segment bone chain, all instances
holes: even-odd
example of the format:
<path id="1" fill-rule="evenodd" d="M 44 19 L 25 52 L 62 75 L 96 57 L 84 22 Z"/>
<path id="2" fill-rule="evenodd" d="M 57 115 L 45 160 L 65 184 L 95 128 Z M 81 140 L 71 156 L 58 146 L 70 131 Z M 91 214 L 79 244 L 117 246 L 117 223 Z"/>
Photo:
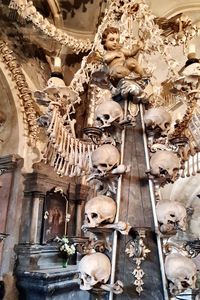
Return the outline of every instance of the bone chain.
<path id="1" fill-rule="evenodd" d="M 0 41 L 0 56 L 2 61 L 6 66 L 6 67 L 10 72 L 9 74 L 14 82 L 16 83 L 16 88 L 18 92 L 18 97 L 22 113 L 23 113 L 24 119 L 24 125 L 29 128 L 27 128 L 30 144 L 34 144 L 37 136 L 38 128 L 36 121 L 36 114 L 33 103 L 34 101 L 32 97 L 32 94 L 30 90 L 25 77 L 20 66 L 15 57 L 13 54 L 13 52 L 4 41 Z"/>
<path id="2" fill-rule="evenodd" d="M 91 167 L 90 164 L 91 159 L 91 155 L 97 146 L 92 144 L 73 137 L 69 130 L 64 126 L 62 118 L 58 110 L 58 107 L 54 107 L 52 112 L 52 116 L 50 124 L 47 130 L 48 136 L 48 143 L 44 152 L 43 157 L 46 163 L 49 163 L 59 175 L 64 176 L 69 176 L 71 177 L 84 175 L 88 173 Z"/>
<path id="3" fill-rule="evenodd" d="M 24 19 L 30 21 L 39 29 L 45 34 L 50 37 L 54 39 L 63 45 L 67 45 L 69 47 L 76 53 L 85 52 L 89 50 L 90 50 L 92 45 L 90 40 L 88 39 L 85 40 L 81 39 L 77 39 L 73 37 L 68 35 L 66 32 L 61 29 L 56 28 L 55 26 L 48 21 L 48 19 L 43 17 L 37 10 L 32 1 L 26 1 L 12 0 L 9 5 L 10 8 L 16 10 L 19 15 Z M 22 2 L 22 4 L 19 3 Z"/>

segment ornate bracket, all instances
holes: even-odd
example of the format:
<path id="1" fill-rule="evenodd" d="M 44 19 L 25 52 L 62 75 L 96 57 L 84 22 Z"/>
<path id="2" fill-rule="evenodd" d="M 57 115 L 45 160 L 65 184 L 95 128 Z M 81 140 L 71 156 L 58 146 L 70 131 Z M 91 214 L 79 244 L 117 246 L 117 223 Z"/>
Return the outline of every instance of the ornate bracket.
<path id="1" fill-rule="evenodd" d="M 200 242 L 198 239 L 194 240 L 187 240 L 183 238 L 184 239 L 179 238 L 178 240 L 178 235 L 176 235 L 177 239 L 175 238 L 174 237 L 174 236 L 167 239 L 166 240 L 163 245 L 163 250 L 166 255 L 172 253 L 174 249 L 184 256 L 188 257 L 193 258 L 199 255 L 200 253 Z"/>
<path id="2" fill-rule="evenodd" d="M 144 240 L 146 236 L 146 232 L 147 228 L 137 228 L 139 229 L 135 229 L 136 233 L 136 238 L 135 236 L 134 240 L 128 242 L 128 245 L 125 251 L 128 255 L 130 257 L 132 257 L 136 264 L 136 266 L 132 273 L 135 277 L 134 285 L 136 286 L 136 291 L 138 292 L 139 296 L 143 290 L 143 286 L 144 282 L 143 281 L 143 277 L 145 274 L 141 266 L 142 261 L 145 260 L 148 253 L 151 252 L 144 244 Z"/>

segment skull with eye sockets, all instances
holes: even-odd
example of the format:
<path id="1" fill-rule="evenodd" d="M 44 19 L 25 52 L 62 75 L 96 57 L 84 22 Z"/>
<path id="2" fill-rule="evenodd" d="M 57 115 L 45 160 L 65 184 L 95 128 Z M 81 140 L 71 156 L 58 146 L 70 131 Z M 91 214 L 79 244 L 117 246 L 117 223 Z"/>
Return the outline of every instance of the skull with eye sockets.
<path id="1" fill-rule="evenodd" d="M 119 165 L 120 161 L 120 154 L 116 147 L 110 144 L 104 144 L 93 151 L 91 158 L 93 170 L 94 173 L 98 175 L 103 176 L 110 172 Z"/>
<path id="2" fill-rule="evenodd" d="M 99 196 L 93 198 L 88 201 L 85 206 L 85 220 L 84 225 L 88 227 L 98 227 L 100 224 L 105 223 L 113 223 L 115 218 L 116 210 L 116 202 L 111 198 L 103 195 L 99 195 Z"/>
<path id="3" fill-rule="evenodd" d="M 93 253 L 91 254 L 85 255 L 80 261 L 78 267 L 79 275 L 80 273 L 79 277 L 81 281 L 80 288 L 82 290 L 89 290 L 93 288 L 97 283 L 107 283 L 108 280 L 110 276 L 111 270 L 111 264 L 109 259 L 105 254 L 101 253 Z"/>

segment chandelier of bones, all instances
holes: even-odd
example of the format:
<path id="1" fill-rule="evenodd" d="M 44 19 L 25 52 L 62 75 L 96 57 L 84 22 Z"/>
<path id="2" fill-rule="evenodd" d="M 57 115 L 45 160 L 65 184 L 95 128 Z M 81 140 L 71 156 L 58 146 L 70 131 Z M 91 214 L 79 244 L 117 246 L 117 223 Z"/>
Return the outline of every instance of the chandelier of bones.
<path id="1" fill-rule="evenodd" d="M 138 111 L 136 107 L 140 100 L 147 97 L 149 102 L 154 107 L 158 106 L 160 94 L 155 94 L 151 97 L 143 91 L 146 84 L 150 82 L 154 90 L 161 90 L 156 85 L 155 80 L 152 80 L 154 67 L 149 61 L 150 55 L 159 53 L 165 61 L 168 72 L 167 79 L 172 81 L 178 78 L 178 63 L 170 54 L 170 46 L 175 45 L 182 45 L 186 48 L 191 38 L 199 34 L 199 29 L 186 17 L 182 15 L 178 15 L 170 19 L 157 18 L 152 13 L 145 1 L 109 1 L 106 8 L 105 15 L 96 33 L 89 55 L 83 58 L 81 67 L 72 80 L 70 85 L 67 88 L 62 78 L 58 78 L 55 74 L 62 73 L 61 69 L 50 78 L 45 89 L 39 93 L 35 93 L 37 99 L 46 99 L 45 103 L 48 107 L 47 111 L 42 121 L 48 127 L 47 132 L 49 141 L 46 149 L 44 155 L 46 162 L 50 163 L 60 175 L 75 176 L 86 174 L 89 172 L 91 165 L 91 154 L 97 146 L 93 142 L 89 143 L 84 142 L 76 138 L 74 127 L 76 120 L 71 118 L 76 106 L 81 100 L 80 94 L 84 91 L 84 86 L 88 84 L 91 95 L 90 116 L 91 124 L 94 124 L 95 110 L 98 104 L 109 98 L 109 101 L 120 94 L 125 99 L 129 93 L 135 100 L 133 104 L 129 103 L 129 111 L 133 121 Z M 120 43 L 129 50 L 133 47 L 138 45 L 138 39 L 141 43 L 138 59 L 139 63 L 145 71 L 145 78 L 136 78 L 130 74 L 126 78 L 122 78 L 115 84 L 109 80 L 110 75 L 108 72 L 109 67 L 104 60 L 106 51 L 102 44 L 102 35 L 107 27 L 118 28 L 120 33 Z M 35 8 L 31 14 L 29 8 L 34 6 L 31 1 L 22 3 L 16 0 L 12 0 L 10 6 L 18 11 L 22 18 L 28 18 L 42 30 L 48 34 L 49 25 L 44 31 L 44 24 L 47 24 L 47 20 L 39 16 Z M 126 123 L 126 118 L 120 118 L 121 123 Z M 167 24 L 171 31 L 165 32 L 165 28 Z M 55 57 L 60 68 L 59 57 Z M 134 29 L 137 23 L 138 32 Z M 106 85 L 102 89 L 102 81 Z M 56 31 L 54 36 L 59 36 Z"/>

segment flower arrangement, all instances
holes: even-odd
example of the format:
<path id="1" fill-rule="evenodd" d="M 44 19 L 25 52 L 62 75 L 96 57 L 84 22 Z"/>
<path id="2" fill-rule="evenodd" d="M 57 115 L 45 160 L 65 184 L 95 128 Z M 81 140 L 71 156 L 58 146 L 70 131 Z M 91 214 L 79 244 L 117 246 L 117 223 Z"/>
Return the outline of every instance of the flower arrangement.
<path id="1" fill-rule="evenodd" d="M 59 243 L 59 249 L 60 251 L 68 256 L 70 256 L 74 254 L 75 254 L 76 251 L 75 244 L 71 244 L 69 241 L 69 239 L 65 236 L 61 237 L 63 238 L 56 237 L 55 240 L 55 241 Z"/>

